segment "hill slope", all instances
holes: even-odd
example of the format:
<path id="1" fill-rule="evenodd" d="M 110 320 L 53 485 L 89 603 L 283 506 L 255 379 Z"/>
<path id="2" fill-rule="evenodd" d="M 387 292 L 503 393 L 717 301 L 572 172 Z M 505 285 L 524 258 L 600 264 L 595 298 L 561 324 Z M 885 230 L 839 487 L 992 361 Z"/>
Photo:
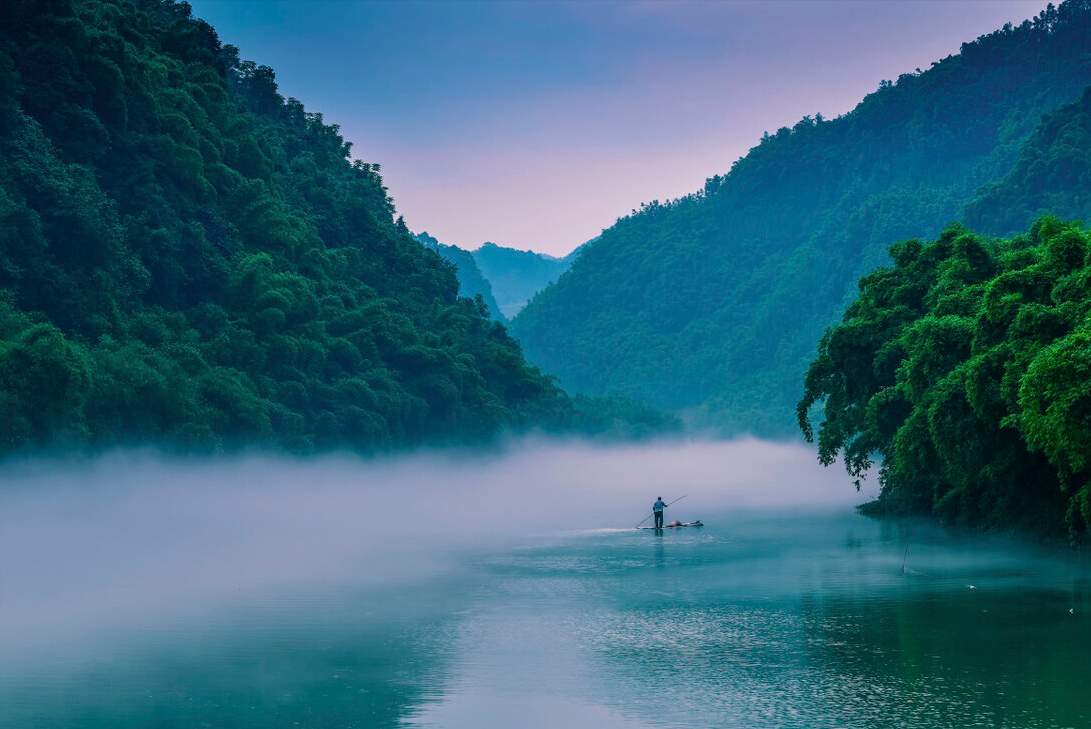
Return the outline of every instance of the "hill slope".
<path id="1" fill-rule="evenodd" d="M 965 216 L 967 224 L 992 234 L 1009 235 L 1017 233 L 1023 223 L 1037 215 L 1047 213 L 1063 218 L 1073 218 L 1091 222 L 1091 87 L 1087 87 L 1077 101 L 1063 106 L 1044 117 L 1043 121 L 1022 147 L 1017 162 L 1008 174 L 1000 180 L 981 189 L 976 199 L 966 206 Z"/>
<path id="2" fill-rule="evenodd" d="M 494 297 L 491 284 L 484 276 L 476 264 L 472 253 L 456 246 L 443 244 L 426 232 L 415 234 L 414 238 L 427 248 L 436 252 L 445 259 L 456 266 L 461 295 L 472 298 L 480 295 L 485 303 L 493 319 L 500 321 L 506 321 Z"/>
<path id="3" fill-rule="evenodd" d="M 512 318 L 537 294 L 567 270 L 579 252 L 579 248 L 563 258 L 557 258 L 543 254 L 499 246 L 488 241 L 472 253 L 479 268 L 491 284 L 501 310 L 507 318 Z"/>
<path id="4" fill-rule="evenodd" d="M 333 447 L 374 448 L 421 442 L 479 441 L 505 429 L 570 423 L 574 406 L 554 384 L 525 362 L 515 341 L 473 300 L 459 297 L 454 268 L 413 240 L 395 213 L 376 165 L 348 161 L 349 145 L 321 116 L 278 94 L 272 69 L 240 60 L 234 47 L 222 45 L 211 26 L 190 16 L 189 5 L 168 0 L 57 0 L 48 3 L 14 0 L 0 8 L 0 411 L 0 452 L 58 445 L 74 449 L 146 441 L 207 449 L 266 443 L 301 451 Z"/>
<path id="5" fill-rule="evenodd" d="M 821 333 L 855 295 L 857 278 L 888 260 L 886 248 L 893 240 L 935 236 L 948 221 L 960 219 L 979 188 L 1009 175 L 1043 114 L 1077 98 L 1091 80 L 1091 2 L 1071 0 L 1018 27 L 1009 27 L 964 45 L 960 54 L 938 61 L 928 70 L 884 83 L 849 114 L 834 120 L 809 117 L 767 136 L 725 175 L 710 178 L 702 191 L 664 205 L 656 201 L 618 222 L 584 251 L 568 272 L 538 296 L 511 322 L 529 357 L 571 389 L 592 393 L 619 392 L 664 407 L 690 411 L 693 420 L 727 431 L 791 437 L 795 431 L 793 409 L 810 356 Z"/>

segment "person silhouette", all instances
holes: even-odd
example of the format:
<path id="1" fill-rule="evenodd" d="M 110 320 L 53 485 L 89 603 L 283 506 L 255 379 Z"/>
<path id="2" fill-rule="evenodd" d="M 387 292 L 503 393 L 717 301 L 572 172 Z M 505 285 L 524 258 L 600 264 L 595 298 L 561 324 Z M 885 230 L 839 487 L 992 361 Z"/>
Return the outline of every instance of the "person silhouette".
<path id="1" fill-rule="evenodd" d="M 663 529 L 663 518 L 666 505 L 660 496 L 653 505 L 654 521 L 654 528 L 659 529 Z"/>

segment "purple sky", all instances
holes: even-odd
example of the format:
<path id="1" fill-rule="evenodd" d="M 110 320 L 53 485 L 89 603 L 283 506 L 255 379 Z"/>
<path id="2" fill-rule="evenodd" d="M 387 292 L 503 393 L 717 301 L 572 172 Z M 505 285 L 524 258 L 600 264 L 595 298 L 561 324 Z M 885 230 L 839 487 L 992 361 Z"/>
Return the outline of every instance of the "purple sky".
<path id="1" fill-rule="evenodd" d="M 1037 14 L 1046 4 L 1035 0 L 895 0 L 649 1 L 400 2 L 335 0 L 191 0 L 195 14 L 215 25 L 223 41 L 238 46 L 243 57 L 274 67 L 282 91 L 341 127 L 343 136 L 354 143 L 353 157 L 378 163 L 398 209 L 413 232 L 426 230 L 443 242 L 474 249 L 485 241 L 562 256 L 644 201 L 671 199 L 700 189 L 707 177 L 727 171 L 763 134 L 817 112 L 831 118 L 850 110 L 880 83 L 958 51 L 961 43 Z"/>

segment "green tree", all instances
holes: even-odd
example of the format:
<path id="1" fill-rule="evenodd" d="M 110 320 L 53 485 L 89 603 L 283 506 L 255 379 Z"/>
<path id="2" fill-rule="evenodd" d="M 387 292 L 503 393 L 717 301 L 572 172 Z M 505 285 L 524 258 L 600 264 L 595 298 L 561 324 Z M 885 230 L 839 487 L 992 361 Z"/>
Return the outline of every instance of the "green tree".
<path id="1" fill-rule="evenodd" d="M 909 240 L 891 247 L 894 266 L 880 269 L 861 280 L 859 298 L 846 310 L 842 323 L 827 330 L 808 371 L 796 415 L 807 441 L 814 439 L 811 415 L 820 403 L 823 416 L 818 434 L 819 460 L 829 466 L 840 455 L 858 485 L 877 459 L 881 461 L 879 509 L 928 510 L 953 520 L 997 528 L 1017 528 L 1085 540 L 1091 521 L 1088 501 L 1091 491 L 1091 237 L 1081 225 L 1043 217 L 1026 234 L 1005 240 L 986 239 L 955 224 L 930 243 Z"/>

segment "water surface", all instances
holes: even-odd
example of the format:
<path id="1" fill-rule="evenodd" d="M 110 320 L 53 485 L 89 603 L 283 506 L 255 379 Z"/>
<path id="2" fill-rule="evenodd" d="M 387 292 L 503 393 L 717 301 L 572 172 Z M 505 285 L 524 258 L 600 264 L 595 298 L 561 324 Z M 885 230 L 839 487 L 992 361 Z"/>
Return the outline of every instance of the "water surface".
<path id="1" fill-rule="evenodd" d="M 926 521 L 876 522 L 853 513 L 854 494 L 821 495 L 829 475 L 788 451 L 770 450 L 767 466 L 737 481 L 694 471 L 676 486 L 694 492 L 673 508 L 675 518 L 704 519 L 704 528 L 637 532 L 619 495 L 631 489 L 638 518 L 661 476 L 631 452 L 522 454 L 497 463 L 403 461 L 378 467 L 351 461 L 317 465 L 239 464 L 198 472 L 139 461 L 97 467 L 110 484 L 84 489 L 76 473 L 26 472 L 4 493 L 0 513 L 0 725 L 7 727 L 1011 727 L 1091 727 L 1091 693 L 1087 689 L 1091 634 L 1091 572 L 1080 556 L 946 531 Z M 608 481 L 620 461 L 638 464 L 619 484 Z M 739 462 L 746 451 L 720 451 L 708 462 Z M 680 457 L 669 448 L 648 458 Z M 766 506 L 759 494 L 777 491 Z"/>

